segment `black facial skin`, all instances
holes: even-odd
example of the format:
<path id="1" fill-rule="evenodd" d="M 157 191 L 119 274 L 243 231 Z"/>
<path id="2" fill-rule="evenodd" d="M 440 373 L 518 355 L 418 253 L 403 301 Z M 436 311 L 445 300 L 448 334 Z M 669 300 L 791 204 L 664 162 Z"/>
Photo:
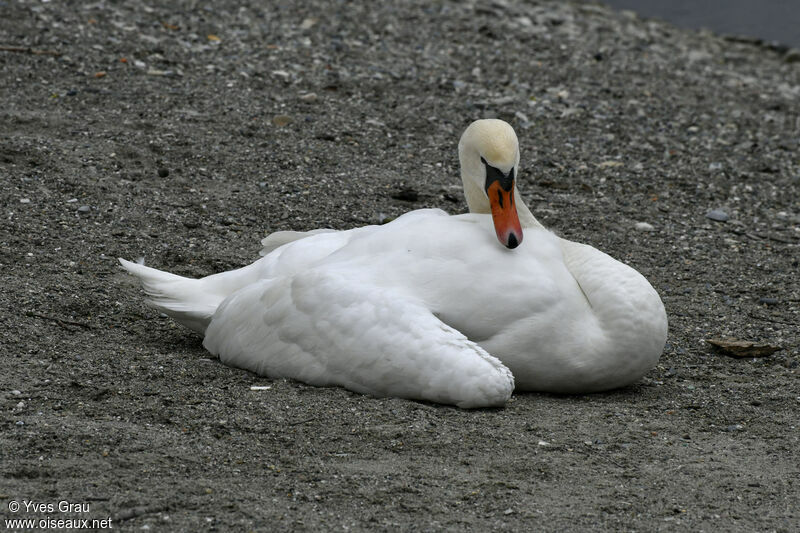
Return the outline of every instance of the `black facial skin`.
<path id="1" fill-rule="evenodd" d="M 498 169 L 488 164 L 486 160 L 482 157 L 480 158 L 486 169 L 485 191 L 487 192 L 490 185 L 496 181 L 497 181 L 502 189 L 507 192 L 511 191 L 514 181 L 514 168 L 511 169 L 507 175 L 503 173 Z"/>

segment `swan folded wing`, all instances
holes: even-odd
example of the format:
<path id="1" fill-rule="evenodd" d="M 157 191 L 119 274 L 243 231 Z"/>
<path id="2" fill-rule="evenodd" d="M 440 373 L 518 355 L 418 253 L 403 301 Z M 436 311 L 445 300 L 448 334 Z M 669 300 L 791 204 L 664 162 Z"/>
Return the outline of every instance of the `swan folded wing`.
<path id="1" fill-rule="evenodd" d="M 299 231 L 283 231 L 273 232 L 261 240 L 262 249 L 258 252 L 260 256 L 264 256 L 283 245 L 292 242 L 308 237 L 319 234 L 336 232 L 338 230 L 322 228 L 303 232 Z"/>
<path id="2" fill-rule="evenodd" d="M 514 387 L 513 375 L 503 364 L 456 330 L 443 323 L 421 304 L 392 290 L 369 286 L 351 276 L 316 269 L 288 277 L 258 282 L 231 295 L 217 310 L 207 331 L 204 344 L 209 351 L 219 355 L 222 362 L 271 377 L 288 377 L 319 386 L 341 386 L 360 393 L 423 400 L 472 408 L 502 405 L 509 399 Z"/>
<path id="3" fill-rule="evenodd" d="M 337 230 L 326 228 L 317 229 L 306 231 L 280 231 L 269 234 L 261 240 L 262 249 L 259 251 L 259 255 L 263 257 L 284 245 L 322 234 L 336 233 L 352 237 L 356 235 L 362 235 L 381 227 L 374 225 L 372 226 L 364 226 L 350 230 Z M 431 208 L 429 209 L 421 209 L 409 212 L 402 215 L 390 223 L 395 228 L 427 218 L 432 217 L 436 217 L 449 216 L 446 212 L 440 209 Z M 343 244 L 347 242 L 347 238 L 343 241 L 339 240 L 327 241 L 330 243 L 338 242 Z"/>

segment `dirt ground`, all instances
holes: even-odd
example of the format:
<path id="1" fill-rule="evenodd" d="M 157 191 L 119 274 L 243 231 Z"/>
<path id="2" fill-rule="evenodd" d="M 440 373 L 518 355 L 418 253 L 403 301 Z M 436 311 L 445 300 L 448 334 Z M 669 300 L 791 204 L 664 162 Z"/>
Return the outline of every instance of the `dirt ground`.
<path id="1" fill-rule="evenodd" d="M 799 247 L 800 243 L 800 53 L 686 30 L 593 5 L 551 1 L 251 2 L 64 2 L 0 0 L 0 270 L 3 282 L 0 345 L 0 507 L 6 530 L 10 519 L 111 519 L 114 529 L 172 531 L 584 531 L 799 531 L 800 525 Z M 115 259 L 144 257 L 149 265 L 194 277 L 234 268 L 256 259 L 260 238 L 277 229 L 354 228 L 426 206 L 464 212 L 456 152 L 457 137 L 471 120 L 492 115 L 512 122 L 522 142 L 521 192 L 540 221 L 567 238 L 590 244 L 638 268 L 662 295 L 671 323 L 668 343 L 658 366 L 636 385 L 614 392 L 583 396 L 517 394 L 504 409 L 470 411 L 267 379 L 222 365 L 202 349 L 201 339 L 145 306 L 140 290 Z M 769 357 L 736 359 L 712 351 L 705 339 L 730 337 L 783 347 Z M 61 511 L 61 500 L 82 506 Z"/>

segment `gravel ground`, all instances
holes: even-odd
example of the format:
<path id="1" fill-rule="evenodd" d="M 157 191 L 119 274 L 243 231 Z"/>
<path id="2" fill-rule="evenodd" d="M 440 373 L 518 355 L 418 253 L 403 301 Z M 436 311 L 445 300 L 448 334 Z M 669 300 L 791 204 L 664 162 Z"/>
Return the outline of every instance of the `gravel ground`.
<path id="1" fill-rule="evenodd" d="M 0 336 L 0 499 L 3 518 L 112 518 L 114 529 L 176 531 L 223 530 L 419 530 L 796 531 L 800 528 L 800 431 L 798 246 L 800 242 L 800 54 L 683 30 L 594 5 L 553 1 L 322 2 L 60 2 L 0 0 L 0 204 L 0 266 L 3 282 Z M 145 257 L 149 265 L 194 277 L 234 268 L 256 259 L 261 237 L 278 229 L 351 228 L 427 206 L 463 212 L 456 155 L 457 138 L 470 120 L 493 115 L 516 127 L 523 154 L 521 191 L 539 220 L 569 239 L 589 243 L 636 267 L 661 293 L 670 319 L 670 337 L 660 364 L 637 385 L 615 392 L 585 396 L 515 395 L 505 409 L 471 411 L 270 380 L 222 365 L 203 350 L 198 337 L 144 306 L 140 290 L 115 259 Z M 736 359 L 712 351 L 705 338 L 730 337 L 783 347 L 769 357 Z M 12 501 L 56 505 L 55 510 L 9 512 Z M 82 515 L 58 510 L 60 500 L 87 505 Z"/>

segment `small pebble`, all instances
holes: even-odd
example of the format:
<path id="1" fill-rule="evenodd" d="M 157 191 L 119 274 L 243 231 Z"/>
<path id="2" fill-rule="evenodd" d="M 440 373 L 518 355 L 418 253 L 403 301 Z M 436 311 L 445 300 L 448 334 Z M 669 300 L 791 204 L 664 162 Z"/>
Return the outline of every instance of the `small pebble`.
<path id="1" fill-rule="evenodd" d="M 716 221 L 721 222 L 725 222 L 729 220 L 729 216 L 726 212 L 721 209 L 714 209 L 706 213 L 706 218 Z"/>
<path id="2" fill-rule="evenodd" d="M 81 205 L 77 210 L 78 212 L 83 213 L 87 213 L 91 210 L 90 206 L 86 205 Z"/>
<path id="3" fill-rule="evenodd" d="M 18 426 L 23 426 L 25 424 L 24 421 L 20 421 L 22 420 L 16 422 L 17 427 Z"/>
<path id="4" fill-rule="evenodd" d="M 21 198 L 20 201 L 20 203 L 26 204 L 30 203 L 31 200 L 28 198 Z"/>
<path id="5" fill-rule="evenodd" d="M 759 303 L 769 305 L 776 305 L 780 302 L 777 298 L 771 297 L 763 297 L 758 300 Z"/>
<path id="6" fill-rule="evenodd" d="M 635 225 L 635 229 L 639 231 L 647 232 L 651 232 L 654 231 L 654 227 L 650 224 L 646 222 L 637 222 Z"/>
<path id="7" fill-rule="evenodd" d="M 169 176 L 169 172 L 168 168 L 160 167 L 157 171 L 159 177 L 164 178 L 168 177 Z"/>
<path id="8" fill-rule="evenodd" d="M 317 94 L 313 92 L 303 94 L 298 97 L 301 101 L 308 102 L 315 102 L 318 98 Z"/>
<path id="9" fill-rule="evenodd" d="M 404 187 L 390 196 L 394 199 L 410 202 L 416 202 L 419 198 L 419 193 L 414 189 L 410 187 Z"/>
<path id="10" fill-rule="evenodd" d="M 791 49 L 787 51 L 783 58 L 784 61 L 788 63 L 793 63 L 800 62 L 800 50 L 796 49 Z"/>
<path id="11" fill-rule="evenodd" d="M 11 390 L 10 393 L 12 395 L 17 396 L 21 395 L 21 391 L 17 390 Z"/>
<path id="12" fill-rule="evenodd" d="M 278 115 L 273 117 L 272 121 L 276 126 L 280 127 L 284 127 L 292 122 L 292 118 L 287 115 Z"/>

